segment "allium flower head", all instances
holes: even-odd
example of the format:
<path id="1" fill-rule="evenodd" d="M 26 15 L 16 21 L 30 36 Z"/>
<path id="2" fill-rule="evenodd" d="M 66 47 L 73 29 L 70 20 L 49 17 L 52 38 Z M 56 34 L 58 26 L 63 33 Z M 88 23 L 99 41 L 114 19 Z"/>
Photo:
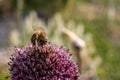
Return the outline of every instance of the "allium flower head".
<path id="1" fill-rule="evenodd" d="M 78 80 L 79 75 L 77 65 L 72 61 L 72 57 L 68 50 L 67 50 L 62 47 L 57 46 L 50 43 L 47 43 L 47 44 L 39 46 L 36 47 L 36 48 L 31 45 L 33 44 L 30 44 L 27 46 L 23 48 L 15 48 L 15 54 L 10 57 L 11 61 L 9 63 L 9 67 L 11 75 L 11 79 L 14 80 Z"/>

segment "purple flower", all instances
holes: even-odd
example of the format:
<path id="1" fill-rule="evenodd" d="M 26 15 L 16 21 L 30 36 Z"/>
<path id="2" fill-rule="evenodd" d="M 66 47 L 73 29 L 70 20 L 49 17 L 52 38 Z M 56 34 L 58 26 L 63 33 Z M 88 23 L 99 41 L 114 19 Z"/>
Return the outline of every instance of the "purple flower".
<path id="1" fill-rule="evenodd" d="M 40 46 L 36 47 L 36 48 L 31 45 L 31 44 L 23 48 L 15 48 L 15 54 L 10 57 L 11 61 L 9 63 L 9 68 L 11 75 L 11 79 L 14 80 L 78 80 L 79 74 L 77 65 L 72 61 L 72 57 L 68 50 L 66 50 L 62 47 L 58 47 L 58 46 L 47 43 L 47 44 Z"/>

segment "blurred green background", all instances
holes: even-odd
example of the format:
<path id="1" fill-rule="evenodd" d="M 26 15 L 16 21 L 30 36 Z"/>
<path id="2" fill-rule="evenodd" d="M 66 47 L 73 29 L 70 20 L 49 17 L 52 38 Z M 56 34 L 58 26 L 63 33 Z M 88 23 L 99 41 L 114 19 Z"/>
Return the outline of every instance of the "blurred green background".
<path id="1" fill-rule="evenodd" d="M 48 41 L 54 44 L 61 46 L 62 45 L 66 47 L 64 48 L 69 48 L 70 51 L 73 55 L 73 60 L 77 62 L 80 69 L 81 75 L 80 73 L 81 79 L 82 80 L 120 80 L 120 41 L 120 26 L 119 28 L 120 22 L 120 0 L 0 0 L 0 80 L 11 80 L 4 77 L 9 76 L 10 76 L 7 63 L 9 62 L 9 59 L 10 55 L 14 53 L 14 46 L 17 46 L 22 47 L 28 44 L 29 44 L 31 36 L 33 33 L 32 25 L 37 25 L 41 26 L 45 28 L 47 33 L 48 33 Z"/>

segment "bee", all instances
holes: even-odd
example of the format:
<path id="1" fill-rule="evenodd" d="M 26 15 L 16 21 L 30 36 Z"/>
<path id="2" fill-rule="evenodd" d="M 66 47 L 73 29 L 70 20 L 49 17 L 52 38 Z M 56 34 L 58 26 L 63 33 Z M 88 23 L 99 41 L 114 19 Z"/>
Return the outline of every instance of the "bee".
<path id="1" fill-rule="evenodd" d="M 43 45 L 47 43 L 47 34 L 43 28 L 42 27 L 32 26 L 35 32 L 33 34 L 31 40 L 32 44 L 35 46 Z"/>

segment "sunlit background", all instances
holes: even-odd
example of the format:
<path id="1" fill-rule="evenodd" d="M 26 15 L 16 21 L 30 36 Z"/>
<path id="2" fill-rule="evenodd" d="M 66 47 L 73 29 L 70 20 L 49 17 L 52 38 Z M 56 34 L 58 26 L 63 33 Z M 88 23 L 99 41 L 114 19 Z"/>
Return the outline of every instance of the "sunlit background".
<path id="1" fill-rule="evenodd" d="M 48 35 L 48 42 L 61 46 L 61 45 L 69 49 L 69 50 L 73 55 L 73 60 L 77 63 L 80 70 L 80 76 L 81 80 L 120 80 L 120 0 L 0 0 L 0 80 L 11 80 L 4 77 L 10 76 L 7 63 L 9 62 L 9 59 L 10 55 L 14 53 L 14 46 L 22 47 L 30 43 L 31 36 L 34 32 L 32 28 L 33 25 L 44 27 Z"/>

